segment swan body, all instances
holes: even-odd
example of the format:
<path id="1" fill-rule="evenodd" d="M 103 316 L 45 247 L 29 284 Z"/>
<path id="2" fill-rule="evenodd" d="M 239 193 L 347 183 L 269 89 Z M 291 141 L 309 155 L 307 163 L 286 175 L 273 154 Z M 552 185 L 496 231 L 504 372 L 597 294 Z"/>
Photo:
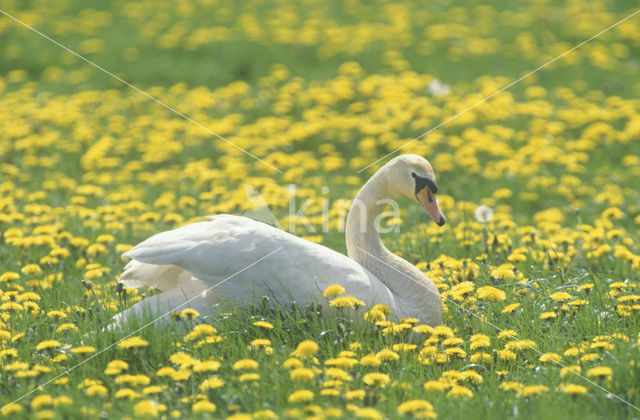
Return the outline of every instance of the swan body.
<path id="1" fill-rule="evenodd" d="M 131 259 L 118 281 L 127 287 L 153 286 L 163 292 L 139 302 L 115 317 L 116 325 L 133 316 L 138 317 L 147 312 L 156 316 L 190 307 L 203 314 L 211 314 L 214 306 L 225 302 L 250 303 L 265 295 L 277 303 L 293 302 L 302 306 L 312 303 L 321 304 L 326 310 L 328 303 L 322 294 L 329 285 L 338 284 L 345 288 L 345 293 L 364 301 L 367 305 L 386 304 L 395 318 L 411 317 L 434 326 L 441 322 L 442 305 L 439 294 L 433 282 L 413 265 L 388 251 L 381 242 L 374 224 L 376 218 L 385 208 L 388 200 L 400 195 L 415 196 L 439 225 L 445 223 L 434 196 L 436 190 L 431 167 L 425 159 L 415 155 L 402 155 L 381 168 L 365 185 L 357 196 L 347 218 L 346 231 L 348 256 L 300 238 L 272 226 L 244 217 L 223 214 L 209 217 L 209 221 L 195 223 L 154 235 L 123 255 Z"/>

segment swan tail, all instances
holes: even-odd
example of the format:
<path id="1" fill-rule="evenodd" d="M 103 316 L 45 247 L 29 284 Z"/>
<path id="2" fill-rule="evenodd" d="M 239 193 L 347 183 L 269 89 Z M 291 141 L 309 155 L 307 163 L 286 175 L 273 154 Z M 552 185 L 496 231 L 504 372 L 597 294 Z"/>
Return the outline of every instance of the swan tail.
<path id="1" fill-rule="evenodd" d="M 183 287 L 190 284 L 191 278 L 191 274 L 180 267 L 173 265 L 161 265 L 149 264 L 134 260 L 132 260 L 126 266 L 123 272 L 118 279 L 118 282 L 129 288 L 138 288 L 148 286 L 152 286 L 162 291 L 166 291 L 177 288 Z"/>
<path id="2" fill-rule="evenodd" d="M 190 290 L 179 288 L 175 288 L 144 299 L 138 302 L 129 308 L 113 317 L 113 322 L 105 328 L 108 330 L 124 329 L 133 321 L 138 323 L 145 322 L 140 326 L 152 323 L 157 327 L 166 327 L 171 325 L 172 321 L 172 314 L 190 308 L 198 312 L 200 316 L 196 320 L 202 321 L 202 317 L 214 314 L 213 305 L 217 303 L 217 299 L 212 295 L 208 293 L 206 288 L 195 288 Z"/>

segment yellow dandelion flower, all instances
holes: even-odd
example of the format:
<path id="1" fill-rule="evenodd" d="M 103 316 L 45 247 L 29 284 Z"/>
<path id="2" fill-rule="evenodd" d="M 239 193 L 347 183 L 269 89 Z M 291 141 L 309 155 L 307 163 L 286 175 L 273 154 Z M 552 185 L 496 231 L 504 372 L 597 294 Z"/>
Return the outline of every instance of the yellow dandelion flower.
<path id="1" fill-rule="evenodd" d="M 149 385 L 150 381 L 151 381 L 149 377 L 145 375 L 141 374 L 134 375 L 130 374 L 122 374 L 115 378 L 115 384 L 128 384 L 132 386 L 143 385 Z"/>
<path id="2" fill-rule="evenodd" d="M 364 302 L 363 302 L 356 298 L 352 296 L 341 296 L 334 299 L 330 301 L 330 307 L 343 308 L 356 308 L 360 306 L 364 306 Z"/>
<path id="3" fill-rule="evenodd" d="M 314 394 L 313 392 L 308 390 L 302 389 L 303 390 L 298 390 L 289 395 L 288 400 L 289 403 L 307 402 L 312 401 L 314 398 Z"/>
<path id="4" fill-rule="evenodd" d="M 552 294 L 549 296 L 552 300 L 560 302 L 563 302 L 568 300 L 572 297 L 569 293 L 565 292 L 557 292 L 553 294 Z"/>
<path id="5" fill-rule="evenodd" d="M 235 362 L 232 367 L 233 370 L 250 370 L 257 369 L 259 365 L 255 360 L 251 359 L 242 359 Z"/>
<path id="6" fill-rule="evenodd" d="M 53 397 L 47 394 L 43 394 L 35 397 L 34 398 L 31 403 L 31 406 L 34 410 L 38 410 L 46 406 L 52 406 L 53 404 Z"/>
<path id="7" fill-rule="evenodd" d="M 132 389 L 128 388 L 122 388 L 117 391 L 114 395 L 115 398 L 120 399 L 125 399 L 134 400 L 140 397 L 141 395 Z"/>
<path id="8" fill-rule="evenodd" d="M 451 387 L 451 388 L 447 394 L 448 397 L 455 398 L 472 398 L 473 396 L 473 392 L 469 389 L 463 386 L 455 385 Z"/>
<path id="9" fill-rule="evenodd" d="M 428 412 L 432 412 L 434 408 L 428 401 L 420 399 L 406 401 L 401 404 L 397 407 L 397 412 L 402 415 L 414 414 L 419 413 Z M 422 415 L 419 417 L 423 417 Z"/>
<path id="10" fill-rule="evenodd" d="M 429 380 L 423 385 L 423 389 L 426 391 L 432 391 L 441 392 L 449 388 L 449 382 L 445 380 Z"/>
<path id="11" fill-rule="evenodd" d="M 246 382 L 253 381 L 257 381 L 260 379 L 260 375 L 257 373 L 247 373 L 240 375 L 238 378 L 239 382 Z"/>
<path id="12" fill-rule="evenodd" d="M 559 387 L 560 391 L 566 394 L 573 395 L 584 395 L 588 392 L 587 388 L 581 385 L 569 383 L 562 383 Z"/>
<path id="13" fill-rule="evenodd" d="M 313 370 L 308 368 L 300 367 L 298 368 L 292 369 L 290 372 L 290 377 L 292 380 L 303 381 L 312 381 L 315 376 L 315 374 Z"/>
<path id="14" fill-rule="evenodd" d="M 542 385 L 527 385 L 517 389 L 516 396 L 521 397 L 538 396 L 548 391 L 550 389 L 546 386 Z"/>
<path id="15" fill-rule="evenodd" d="M 333 366 L 338 367 L 344 369 L 350 368 L 358 364 L 358 360 L 346 357 L 340 357 L 336 358 L 332 358 L 328 359 L 323 363 L 327 366 Z"/>
<path id="16" fill-rule="evenodd" d="M 61 334 L 71 331 L 72 332 L 77 332 L 79 328 L 75 325 L 71 323 L 63 323 L 56 328 L 56 333 Z"/>
<path id="17" fill-rule="evenodd" d="M 366 394 L 366 390 L 353 390 L 349 391 L 346 391 L 344 395 L 345 399 L 350 400 L 358 399 L 359 400 L 363 400 Z"/>
<path id="18" fill-rule="evenodd" d="M 381 365 L 381 361 L 377 356 L 373 354 L 368 354 L 370 355 L 363 356 L 360 360 L 360 364 L 364 366 L 377 367 Z"/>
<path id="19" fill-rule="evenodd" d="M 263 328 L 268 329 L 273 329 L 274 327 L 271 323 L 264 321 L 255 321 L 252 325 Z"/>
<path id="20" fill-rule="evenodd" d="M 221 364 L 220 362 L 213 360 L 208 360 L 206 361 L 201 361 L 203 362 L 197 361 L 193 366 L 193 370 L 195 373 L 210 372 L 215 372 L 220 368 Z"/>
<path id="21" fill-rule="evenodd" d="M 46 350 L 56 348 L 62 346 L 62 345 L 59 341 L 55 340 L 46 340 L 41 342 L 36 346 L 36 350 L 40 351 L 41 350 Z"/>
<path id="22" fill-rule="evenodd" d="M 108 363 L 104 373 L 108 375 L 115 375 L 120 373 L 124 370 L 128 370 L 129 366 L 127 362 L 121 360 L 115 359 L 117 360 L 113 360 Z"/>
<path id="23" fill-rule="evenodd" d="M 263 410 L 257 411 L 252 414 L 253 418 L 257 420 L 278 420 L 278 416 L 274 411 L 270 410 L 266 409 L 268 410 Z"/>
<path id="24" fill-rule="evenodd" d="M 351 375 L 342 369 L 338 368 L 327 368 L 324 372 L 330 377 L 335 380 L 345 381 L 347 382 L 352 380 L 352 379 Z"/>
<path id="25" fill-rule="evenodd" d="M 303 363 L 299 359 L 293 358 L 289 358 L 284 362 L 282 366 L 286 369 L 295 369 L 303 367 Z"/>
<path id="26" fill-rule="evenodd" d="M 221 387 L 225 384 L 224 380 L 221 379 L 217 377 L 212 377 L 207 379 L 206 379 L 201 383 L 199 387 L 200 391 L 204 392 L 211 389 L 216 389 Z"/>
<path id="27" fill-rule="evenodd" d="M 586 376 L 592 378 L 608 378 L 612 376 L 612 370 L 610 367 L 604 366 L 597 366 L 592 368 L 587 371 Z"/>
<path id="28" fill-rule="evenodd" d="M 151 400 L 144 400 L 135 404 L 133 408 L 134 414 L 138 417 L 157 417 L 161 411 L 162 405 L 155 402 Z"/>
<path id="29" fill-rule="evenodd" d="M 476 292 L 479 298 L 485 300 L 493 302 L 502 301 L 506 300 L 506 294 L 504 291 L 491 286 L 484 286 L 479 288 L 478 288 Z"/>
<path id="30" fill-rule="evenodd" d="M 388 349 L 384 349 L 380 351 L 376 354 L 377 358 L 382 361 L 394 361 L 399 359 L 400 357 L 397 353 L 392 350 Z"/>
<path id="31" fill-rule="evenodd" d="M 324 298 L 332 298 L 336 297 L 345 293 L 345 288 L 340 285 L 336 284 L 332 284 L 326 288 L 323 294 Z"/>
<path id="32" fill-rule="evenodd" d="M 383 388 L 391 382 L 390 378 L 388 374 L 377 372 L 372 372 L 374 373 L 369 373 L 363 376 L 363 382 L 368 385 L 373 386 L 378 386 Z"/>
<path id="33" fill-rule="evenodd" d="M 522 305 L 519 303 L 513 303 L 508 305 L 500 312 L 505 313 L 510 313 L 512 312 L 520 306 Z"/>
<path id="34" fill-rule="evenodd" d="M 122 341 L 117 344 L 118 348 L 123 349 L 127 349 L 138 348 L 148 346 L 149 342 L 145 340 L 138 336 L 133 336 Z"/>
<path id="35" fill-rule="evenodd" d="M 92 353 L 96 351 L 96 348 L 91 346 L 80 346 L 71 349 L 71 352 L 77 354 L 85 354 Z"/>
<path id="36" fill-rule="evenodd" d="M 85 390 L 85 394 L 88 396 L 99 396 L 106 397 L 108 394 L 108 389 L 102 385 L 97 384 L 89 386 Z"/>
<path id="37" fill-rule="evenodd" d="M 305 340 L 299 343 L 295 351 L 290 354 L 296 357 L 302 358 L 312 356 L 318 352 L 319 348 L 318 344 L 311 340 Z"/>

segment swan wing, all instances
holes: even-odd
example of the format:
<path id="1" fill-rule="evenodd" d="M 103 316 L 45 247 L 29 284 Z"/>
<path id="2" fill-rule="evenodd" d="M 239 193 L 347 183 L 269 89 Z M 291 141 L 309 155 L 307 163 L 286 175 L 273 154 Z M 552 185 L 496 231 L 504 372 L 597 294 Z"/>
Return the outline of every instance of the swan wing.
<path id="1" fill-rule="evenodd" d="M 385 285 L 358 263 L 341 254 L 323 246 L 302 239 L 266 224 L 243 217 L 228 215 L 211 216 L 210 221 L 190 224 L 177 229 L 156 234 L 123 255 L 141 263 L 159 266 L 178 266 L 194 277 L 216 288 L 210 292 L 221 299 L 230 299 L 240 301 L 251 301 L 256 293 L 269 295 L 283 302 L 295 301 L 302 304 L 311 303 L 314 299 L 322 304 L 322 292 L 331 284 L 339 284 L 346 288 L 346 293 L 372 304 L 383 303 L 397 310 L 394 296 Z M 178 286 L 185 280 L 178 280 Z"/>

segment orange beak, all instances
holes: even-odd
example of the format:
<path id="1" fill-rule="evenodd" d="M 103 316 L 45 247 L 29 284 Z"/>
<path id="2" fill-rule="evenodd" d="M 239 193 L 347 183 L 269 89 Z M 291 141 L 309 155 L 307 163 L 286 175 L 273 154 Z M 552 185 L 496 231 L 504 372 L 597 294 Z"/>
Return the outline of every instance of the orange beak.
<path id="1" fill-rule="evenodd" d="M 440 226 L 442 226 L 446 223 L 446 219 L 440 208 L 439 208 L 437 200 L 434 194 L 428 188 L 424 188 L 416 194 L 417 199 L 422 205 L 433 221 Z"/>

